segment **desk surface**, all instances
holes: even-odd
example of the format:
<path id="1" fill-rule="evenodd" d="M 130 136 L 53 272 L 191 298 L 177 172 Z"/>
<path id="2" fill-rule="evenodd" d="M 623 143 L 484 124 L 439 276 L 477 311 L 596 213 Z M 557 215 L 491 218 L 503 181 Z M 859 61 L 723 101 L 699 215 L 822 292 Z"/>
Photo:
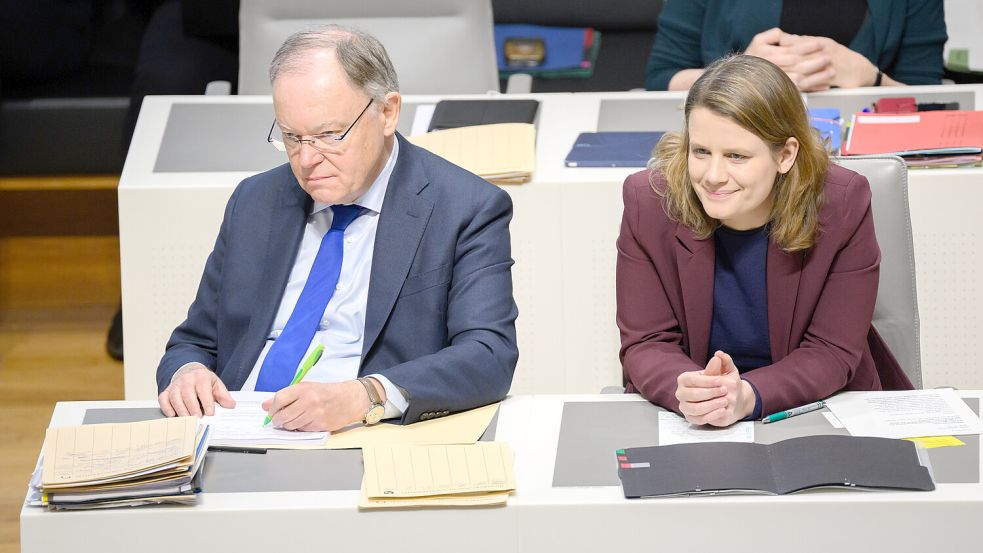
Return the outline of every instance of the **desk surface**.
<path id="1" fill-rule="evenodd" d="M 590 395 L 582 396 L 515 396 L 504 402 L 496 424 L 497 439 L 508 442 L 514 450 L 517 491 L 504 508 L 358 512 L 356 490 L 262 490 L 271 463 L 291 460 L 248 454 L 224 454 L 250 457 L 249 491 L 203 493 L 194 507 L 158 507 L 82 512 L 51 512 L 25 507 L 21 513 L 22 552 L 68 550 L 131 551 L 137 543 L 141 551 L 173 551 L 178 541 L 166 536 L 183 536 L 194 540 L 195 548 L 252 551 L 290 548 L 365 547 L 364 537 L 386 529 L 386 535 L 398 536 L 405 551 L 443 550 L 467 544 L 475 551 L 521 551 L 632 548 L 658 541 L 659 547 L 693 547 L 692 536 L 699 536 L 700 550 L 726 547 L 731 551 L 774 551 L 806 538 L 822 539 L 823 547 L 842 550 L 959 551 L 978 542 L 976 526 L 983 515 L 983 484 L 979 483 L 980 445 L 976 437 L 965 437 L 966 445 L 943 453 L 959 457 L 962 483 L 939 483 L 933 492 L 878 492 L 819 490 L 786 496 L 742 496 L 625 500 L 616 482 L 585 483 L 583 479 L 616 471 L 611 446 L 652 445 L 658 440 L 651 432 L 657 409 L 635 395 Z M 834 432 L 822 419 L 804 415 L 766 428 L 757 425 L 756 440 L 768 441 L 796 434 Z M 151 407 L 151 402 L 78 402 L 57 404 L 51 425 L 81 423 L 87 409 Z M 358 458 L 357 452 L 291 452 L 324 461 L 319 470 L 330 473 Z M 607 456 L 609 465 L 567 470 L 585 457 Z M 729 537 L 743 532 L 756 536 L 755 544 L 731 545 Z M 983 392 L 962 392 L 976 405 Z M 576 474 L 579 482 L 564 481 L 564 474 Z M 942 450 L 932 452 L 933 466 L 939 471 L 936 461 Z M 92 542 L 79 543 L 79 536 L 93 536 Z M 714 531 L 708 532 L 708 521 L 714 521 Z"/>

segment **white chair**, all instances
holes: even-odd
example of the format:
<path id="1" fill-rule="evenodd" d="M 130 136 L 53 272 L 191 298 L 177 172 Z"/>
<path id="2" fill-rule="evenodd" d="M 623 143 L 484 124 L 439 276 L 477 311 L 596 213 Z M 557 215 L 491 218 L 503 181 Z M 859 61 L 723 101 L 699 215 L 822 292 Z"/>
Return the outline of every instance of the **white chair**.
<path id="1" fill-rule="evenodd" d="M 499 90 L 491 0 L 416 0 L 401 2 L 386 0 L 339 1 L 335 0 L 240 0 L 240 60 L 238 94 L 270 94 L 268 68 L 275 52 L 290 34 L 318 24 L 338 24 L 357 27 L 376 36 L 386 48 L 396 70 L 402 94 L 472 94 Z"/>
<path id="2" fill-rule="evenodd" d="M 877 240 L 881 251 L 879 287 L 873 317 L 873 324 L 917 390 L 922 388 L 921 358 L 913 244 L 908 198 L 908 171 L 903 159 L 895 156 L 865 156 L 833 159 L 835 163 L 865 176 L 869 181 L 872 193 L 872 209 Z"/>

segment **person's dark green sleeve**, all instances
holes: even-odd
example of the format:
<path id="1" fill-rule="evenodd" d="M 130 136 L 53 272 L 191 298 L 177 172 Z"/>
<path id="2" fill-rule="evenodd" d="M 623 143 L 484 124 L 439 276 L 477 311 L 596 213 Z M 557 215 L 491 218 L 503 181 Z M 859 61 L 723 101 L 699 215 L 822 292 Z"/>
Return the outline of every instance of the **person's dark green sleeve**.
<path id="1" fill-rule="evenodd" d="M 902 37 L 896 58 L 889 69 L 880 68 L 893 79 L 908 85 L 918 85 L 939 84 L 943 77 L 944 71 L 943 48 L 947 38 L 942 0 L 908 0 Z"/>
<path id="2" fill-rule="evenodd" d="M 705 67 L 701 55 L 701 41 L 706 5 L 706 0 L 667 0 L 661 11 L 655 40 L 646 69 L 646 90 L 667 90 L 670 80 L 680 70 Z"/>

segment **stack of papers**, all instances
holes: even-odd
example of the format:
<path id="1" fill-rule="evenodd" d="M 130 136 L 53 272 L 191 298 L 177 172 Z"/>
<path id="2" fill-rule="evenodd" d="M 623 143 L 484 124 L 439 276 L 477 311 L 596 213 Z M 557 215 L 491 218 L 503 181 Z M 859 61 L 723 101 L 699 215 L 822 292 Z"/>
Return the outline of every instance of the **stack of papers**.
<path id="1" fill-rule="evenodd" d="M 867 436 L 900 439 L 935 436 L 971 435 L 983 433 L 983 426 L 980 419 L 952 389 L 928 389 L 926 390 L 859 392 L 850 392 L 839 394 L 827 400 L 826 405 L 852 436 Z"/>
<path id="2" fill-rule="evenodd" d="M 854 114 L 850 131 L 843 151 L 843 155 L 888 154 L 900 155 L 911 167 L 948 167 L 978 165 L 983 159 L 983 112 L 973 111 L 944 110 L 902 114 Z"/>
<path id="3" fill-rule="evenodd" d="M 498 442 L 480 442 L 468 445 L 399 446 L 376 446 L 363 449 L 364 474 L 359 505 L 363 509 L 464 506 L 488 506 L 505 504 L 508 496 L 515 488 L 512 452 L 507 444 Z"/>
<path id="4" fill-rule="evenodd" d="M 741 442 L 750 443 L 754 441 L 754 423 L 750 421 L 737 422 L 727 427 L 717 427 L 710 425 L 695 425 L 690 423 L 682 417 L 672 412 L 659 411 L 659 445 L 667 445 L 689 443 L 718 442 Z"/>
<path id="5" fill-rule="evenodd" d="M 436 131 L 409 137 L 409 141 L 495 184 L 517 184 L 529 181 L 535 168 L 535 126 L 527 123 L 508 123 L 463 127 Z"/>
<path id="6" fill-rule="evenodd" d="M 264 448 L 272 446 L 281 446 L 300 449 L 322 446 L 329 437 L 329 432 L 310 432 L 292 431 L 276 428 L 272 423 L 264 424 L 267 414 L 262 408 L 262 403 L 274 396 L 274 392 L 250 392 L 236 391 L 230 393 L 236 402 L 235 408 L 226 409 L 216 404 L 214 416 L 202 418 L 211 428 L 210 445 L 250 448 Z"/>
<path id="7" fill-rule="evenodd" d="M 40 504 L 51 509 L 88 509 L 162 503 L 194 503 L 201 488 L 200 477 L 207 447 L 209 428 L 192 416 L 119 424 L 102 424 L 49 428 L 45 438 L 39 481 L 33 485 L 40 496 Z"/>

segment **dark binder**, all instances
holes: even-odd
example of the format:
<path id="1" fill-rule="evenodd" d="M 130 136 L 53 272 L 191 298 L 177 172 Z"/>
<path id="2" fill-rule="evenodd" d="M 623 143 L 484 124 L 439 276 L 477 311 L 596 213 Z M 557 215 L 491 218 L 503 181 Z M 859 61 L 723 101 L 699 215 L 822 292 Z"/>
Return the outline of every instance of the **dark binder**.
<path id="1" fill-rule="evenodd" d="M 645 167 L 649 161 L 653 149 L 664 133 L 660 132 L 586 132 L 579 135 L 563 163 L 568 167 Z"/>
<path id="2" fill-rule="evenodd" d="M 534 123 L 539 104 L 538 100 L 445 100 L 437 103 L 429 125 L 428 131 L 482 125 L 504 123 Z"/>
<path id="3" fill-rule="evenodd" d="M 785 494 L 822 487 L 886 489 L 930 491 L 935 487 L 928 469 L 920 463 L 915 444 L 908 441 L 882 438 L 841 436 L 808 436 L 767 444 L 726 442 L 679 444 L 625 449 L 618 452 L 619 473 L 625 498 L 697 495 L 736 494 Z"/>

